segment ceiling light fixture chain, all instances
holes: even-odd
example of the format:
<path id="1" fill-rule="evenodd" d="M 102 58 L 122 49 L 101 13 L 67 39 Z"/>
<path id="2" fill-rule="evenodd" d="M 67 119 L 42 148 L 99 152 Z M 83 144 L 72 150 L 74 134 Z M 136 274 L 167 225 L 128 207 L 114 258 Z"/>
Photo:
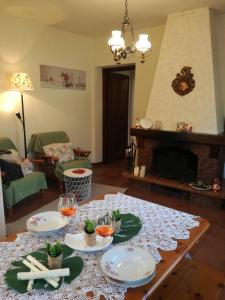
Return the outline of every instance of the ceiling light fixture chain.
<path id="1" fill-rule="evenodd" d="M 146 53 L 151 49 L 151 44 L 148 39 L 148 35 L 146 34 L 140 34 L 138 40 L 135 45 L 134 40 L 134 33 L 132 23 L 129 18 L 128 11 L 128 0 L 125 0 L 125 10 L 122 25 L 121 31 L 117 30 L 112 31 L 112 36 L 109 40 L 108 43 L 112 52 L 114 56 L 114 60 L 117 64 L 121 64 L 120 63 L 121 58 L 125 59 L 132 55 L 134 56 L 136 53 L 136 49 L 141 55 L 140 62 L 143 63 L 145 62 Z M 126 40 L 128 35 L 131 37 L 130 40 Z"/>
<path id="2" fill-rule="evenodd" d="M 126 27 L 130 27 L 131 34 L 134 41 L 134 35 L 132 23 L 129 18 L 128 11 L 128 0 L 125 0 L 125 11 L 123 20 L 122 25 L 122 32 L 124 40 L 125 38 Z"/>
<path id="3" fill-rule="evenodd" d="M 128 0 L 125 0 L 125 9 L 124 18 L 122 24 L 122 25 L 126 24 L 130 24 L 130 22 L 128 12 Z"/>

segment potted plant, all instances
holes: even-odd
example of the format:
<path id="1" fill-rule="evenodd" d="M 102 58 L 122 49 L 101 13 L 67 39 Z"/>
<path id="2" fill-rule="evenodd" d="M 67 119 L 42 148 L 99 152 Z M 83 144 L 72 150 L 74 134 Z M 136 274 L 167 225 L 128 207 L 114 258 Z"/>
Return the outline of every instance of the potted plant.
<path id="1" fill-rule="evenodd" d="M 116 224 L 115 229 L 115 233 L 118 233 L 120 231 L 121 227 L 121 215 L 119 209 L 112 211 L 112 215 L 114 219 Z"/>
<path id="2" fill-rule="evenodd" d="M 50 269 L 54 269 L 61 268 L 62 264 L 63 254 L 62 250 L 62 246 L 60 242 L 58 240 L 55 244 L 51 244 L 48 242 L 47 241 L 46 245 L 48 256 L 48 265 Z"/>
<path id="3" fill-rule="evenodd" d="M 87 246 L 91 246 L 91 247 L 96 245 L 96 239 L 95 226 L 95 222 L 96 221 L 87 219 L 86 221 L 85 219 L 84 234 L 84 238 Z"/>

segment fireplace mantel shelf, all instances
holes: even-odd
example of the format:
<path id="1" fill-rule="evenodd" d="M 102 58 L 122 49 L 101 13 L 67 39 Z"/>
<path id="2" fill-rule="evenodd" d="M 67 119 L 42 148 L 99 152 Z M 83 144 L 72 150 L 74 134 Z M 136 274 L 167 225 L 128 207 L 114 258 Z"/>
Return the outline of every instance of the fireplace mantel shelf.
<path id="1" fill-rule="evenodd" d="M 130 132 L 131 136 L 133 136 L 152 139 L 158 139 L 173 141 L 177 141 L 201 144 L 216 145 L 225 145 L 225 135 L 224 133 L 216 135 L 209 134 L 195 133 L 190 133 L 190 134 L 183 132 L 168 131 L 160 130 L 145 129 L 135 128 L 131 128 Z"/>

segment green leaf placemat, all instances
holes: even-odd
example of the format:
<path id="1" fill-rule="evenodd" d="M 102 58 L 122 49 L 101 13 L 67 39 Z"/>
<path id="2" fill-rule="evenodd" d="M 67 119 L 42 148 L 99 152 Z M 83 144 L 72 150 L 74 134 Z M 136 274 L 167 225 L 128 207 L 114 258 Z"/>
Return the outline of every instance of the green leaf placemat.
<path id="1" fill-rule="evenodd" d="M 13 289 L 20 293 L 26 293 L 27 291 L 28 280 L 17 280 L 17 272 L 27 272 L 31 270 L 23 264 L 21 259 L 21 261 L 16 261 L 12 262 L 11 267 L 7 271 L 4 276 L 5 276 L 5 280 L 8 286 Z M 73 249 L 65 245 L 62 245 L 63 251 L 63 259 L 62 268 L 70 268 L 70 276 L 64 277 L 64 282 L 69 283 L 75 279 L 81 272 L 83 268 L 83 261 L 81 257 L 77 256 L 73 257 L 68 257 L 73 253 Z M 30 253 L 25 256 L 30 255 L 34 257 L 47 267 L 48 267 L 47 260 L 47 248 L 41 248 L 36 251 Z M 56 289 L 50 285 L 43 279 L 38 279 L 34 281 L 33 289 L 43 289 L 51 291 Z M 57 289 L 59 288 L 62 282 L 61 278 Z"/>
<path id="2" fill-rule="evenodd" d="M 129 214 L 121 214 L 121 229 L 119 233 L 115 233 L 113 236 L 113 244 L 116 244 L 125 242 L 129 240 L 133 237 L 138 234 L 142 227 L 140 219 L 136 216 L 132 214 L 128 213 Z"/>

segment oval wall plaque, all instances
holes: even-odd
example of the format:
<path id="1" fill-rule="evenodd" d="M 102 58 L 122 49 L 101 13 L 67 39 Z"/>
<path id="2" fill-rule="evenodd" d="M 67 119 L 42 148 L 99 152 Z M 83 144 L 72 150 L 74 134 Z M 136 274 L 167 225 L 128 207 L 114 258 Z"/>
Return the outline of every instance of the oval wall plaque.
<path id="1" fill-rule="evenodd" d="M 175 79 L 173 80 L 172 85 L 172 86 L 174 90 L 178 95 L 183 96 L 189 93 L 194 89 L 195 85 L 195 81 L 193 78 L 194 75 L 191 72 L 192 67 L 184 66 L 181 71 L 181 72 L 177 74 Z"/>

